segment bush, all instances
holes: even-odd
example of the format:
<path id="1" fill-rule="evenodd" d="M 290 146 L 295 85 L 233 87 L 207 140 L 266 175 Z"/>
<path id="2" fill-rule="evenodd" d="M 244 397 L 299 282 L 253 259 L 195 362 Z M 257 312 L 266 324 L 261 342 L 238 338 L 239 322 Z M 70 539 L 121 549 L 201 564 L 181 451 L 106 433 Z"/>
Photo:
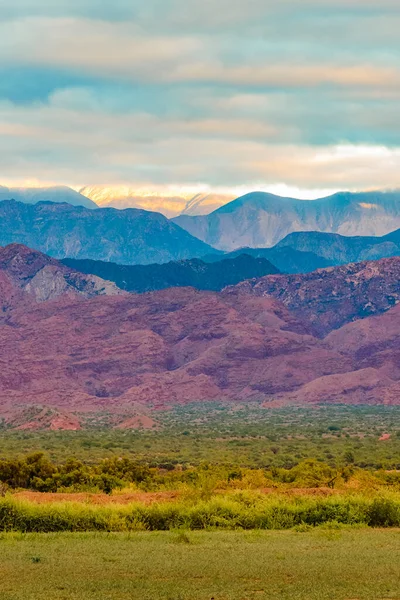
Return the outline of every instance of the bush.
<path id="1" fill-rule="evenodd" d="M 312 498 L 299 496 L 287 497 L 277 495 L 265 496 L 257 493 L 239 492 L 223 496 L 216 496 L 211 499 L 192 502 L 179 501 L 149 505 L 142 504 L 120 505 L 90 505 L 82 503 L 62 503 L 38 504 L 14 499 L 10 495 L 0 500 L 0 531 L 45 532 L 68 531 L 129 531 L 141 529 L 150 530 L 195 530 L 211 528 L 230 529 L 287 529 L 295 527 L 302 529 L 331 523 L 350 525 L 369 525 L 375 527 L 400 526 L 400 501 L 399 497 L 367 498 L 361 496 Z"/>
<path id="2" fill-rule="evenodd" d="M 400 526 L 400 503 L 387 498 L 375 498 L 373 501 L 367 512 L 368 518 L 368 525 L 372 527 L 396 527 Z"/>

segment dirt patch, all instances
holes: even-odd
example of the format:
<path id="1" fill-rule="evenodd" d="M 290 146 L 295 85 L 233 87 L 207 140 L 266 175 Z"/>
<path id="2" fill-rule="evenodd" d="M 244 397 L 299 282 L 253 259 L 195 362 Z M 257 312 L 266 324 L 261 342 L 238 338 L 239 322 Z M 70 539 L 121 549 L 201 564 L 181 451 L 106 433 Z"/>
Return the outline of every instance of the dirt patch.
<path id="1" fill-rule="evenodd" d="M 45 503 L 64 502 L 75 502 L 91 504 L 128 504 L 138 502 L 146 504 L 151 504 L 161 502 L 167 502 L 175 500 L 180 496 L 180 492 L 176 491 L 148 492 L 137 492 L 109 495 L 100 493 L 96 494 L 86 493 L 44 493 L 38 492 L 24 491 L 13 494 L 15 498 L 26 500 L 41 504 Z"/>
<path id="2" fill-rule="evenodd" d="M 118 429 L 152 429 L 159 428 L 159 426 L 154 419 L 146 415 L 138 415 L 124 421 L 115 427 Z"/>

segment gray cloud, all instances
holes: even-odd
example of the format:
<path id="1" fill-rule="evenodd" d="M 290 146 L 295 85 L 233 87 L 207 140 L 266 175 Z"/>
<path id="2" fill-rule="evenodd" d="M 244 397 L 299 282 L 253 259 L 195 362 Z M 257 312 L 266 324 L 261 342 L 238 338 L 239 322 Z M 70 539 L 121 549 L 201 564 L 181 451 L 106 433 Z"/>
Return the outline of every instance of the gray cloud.
<path id="1" fill-rule="evenodd" d="M 4 178 L 37 178 L 81 184 L 103 182 L 208 183 L 218 186 L 282 182 L 301 187 L 384 187 L 398 185 L 400 130 L 398 119 L 400 96 L 400 51 L 398 40 L 400 5 L 396 0 L 322 0 L 218 0 L 164 0 L 100 2 L 94 1 L 3 0 L 0 9 L 0 67 L 3 83 L 0 87 L 0 148 Z M 350 158 L 343 148 L 351 148 Z"/>

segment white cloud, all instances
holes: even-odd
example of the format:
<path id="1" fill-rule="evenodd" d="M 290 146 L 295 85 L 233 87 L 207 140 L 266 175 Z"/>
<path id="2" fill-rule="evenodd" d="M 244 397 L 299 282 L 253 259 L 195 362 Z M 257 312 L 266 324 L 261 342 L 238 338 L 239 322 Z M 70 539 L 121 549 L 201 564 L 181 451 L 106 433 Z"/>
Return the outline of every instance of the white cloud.
<path id="1" fill-rule="evenodd" d="M 188 83 L 195 84 L 202 83 L 218 85 L 276 87 L 285 89 L 310 88 L 327 85 L 351 88 L 390 90 L 400 90 L 400 69 L 398 65 L 379 61 L 372 62 L 356 56 L 322 59 L 317 55 L 311 60 L 302 59 L 300 52 L 296 59 L 287 60 L 275 56 L 268 45 L 260 46 L 258 55 L 248 55 L 246 51 L 247 46 L 243 39 L 243 51 L 233 48 L 227 53 L 223 40 L 211 36 L 167 35 L 152 35 L 142 30 L 135 23 L 116 23 L 70 18 L 59 19 L 29 18 L 0 24 L 0 64 L 66 69 L 92 76 L 99 76 L 113 80 L 120 79 L 135 82 L 150 82 L 170 84 Z M 237 54 L 233 60 L 230 56 L 232 52 Z"/>
<path id="2" fill-rule="evenodd" d="M 50 106 L 16 107 L 11 104 L 0 105 L 0 147 L 3 177 L 8 180 L 27 179 L 48 180 L 78 185 L 101 183 L 138 183 L 195 185 L 207 182 L 211 187 L 234 188 L 238 186 L 283 189 L 282 185 L 297 189 L 300 196 L 302 191 L 346 188 L 357 189 L 399 186 L 400 149 L 391 149 L 377 145 L 313 146 L 286 142 L 277 144 L 268 140 L 268 131 L 263 135 L 249 129 L 251 122 L 195 121 L 164 120 L 149 114 L 114 115 L 99 111 L 78 111 L 64 106 L 58 96 Z"/>
<path id="3" fill-rule="evenodd" d="M 191 186 L 207 182 L 214 187 L 256 186 L 297 191 L 296 195 L 318 194 L 321 190 L 398 186 L 400 131 L 398 120 L 400 93 L 400 52 L 398 42 L 400 3 L 396 0 L 283 0 L 201 0 L 115 0 L 112 4 L 88 0 L 22 0 L 15 2 L 3 0 L 0 11 L 0 68 L 5 74 L 0 82 L 0 148 L 4 178 L 35 178 L 76 184 L 105 183 L 183 184 Z"/>

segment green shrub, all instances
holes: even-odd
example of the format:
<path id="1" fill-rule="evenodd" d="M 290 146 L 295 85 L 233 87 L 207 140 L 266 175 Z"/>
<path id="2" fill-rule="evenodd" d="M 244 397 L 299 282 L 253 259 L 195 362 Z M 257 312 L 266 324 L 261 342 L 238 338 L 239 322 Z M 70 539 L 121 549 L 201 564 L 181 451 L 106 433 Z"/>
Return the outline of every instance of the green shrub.
<path id="1" fill-rule="evenodd" d="M 215 496 L 209 500 L 179 501 L 148 505 L 138 503 L 129 505 L 94 505 L 72 502 L 41 504 L 13 499 L 10 495 L 0 500 L 0 531 L 38 532 L 75 531 L 131 531 L 140 529 L 149 530 L 198 530 L 211 528 L 228 529 L 282 529 L 315 527 L 330 523 L 342 525 L 368 525 L 374 527 L 385 527 L 400 526 L 400 499 L 397 494 L 383 497 L 341 496 L 312 498 L 303 496 L 286 497 L 275 494 L 264 496 L 258 493 L 240 492 L 221 496 Z"/>

